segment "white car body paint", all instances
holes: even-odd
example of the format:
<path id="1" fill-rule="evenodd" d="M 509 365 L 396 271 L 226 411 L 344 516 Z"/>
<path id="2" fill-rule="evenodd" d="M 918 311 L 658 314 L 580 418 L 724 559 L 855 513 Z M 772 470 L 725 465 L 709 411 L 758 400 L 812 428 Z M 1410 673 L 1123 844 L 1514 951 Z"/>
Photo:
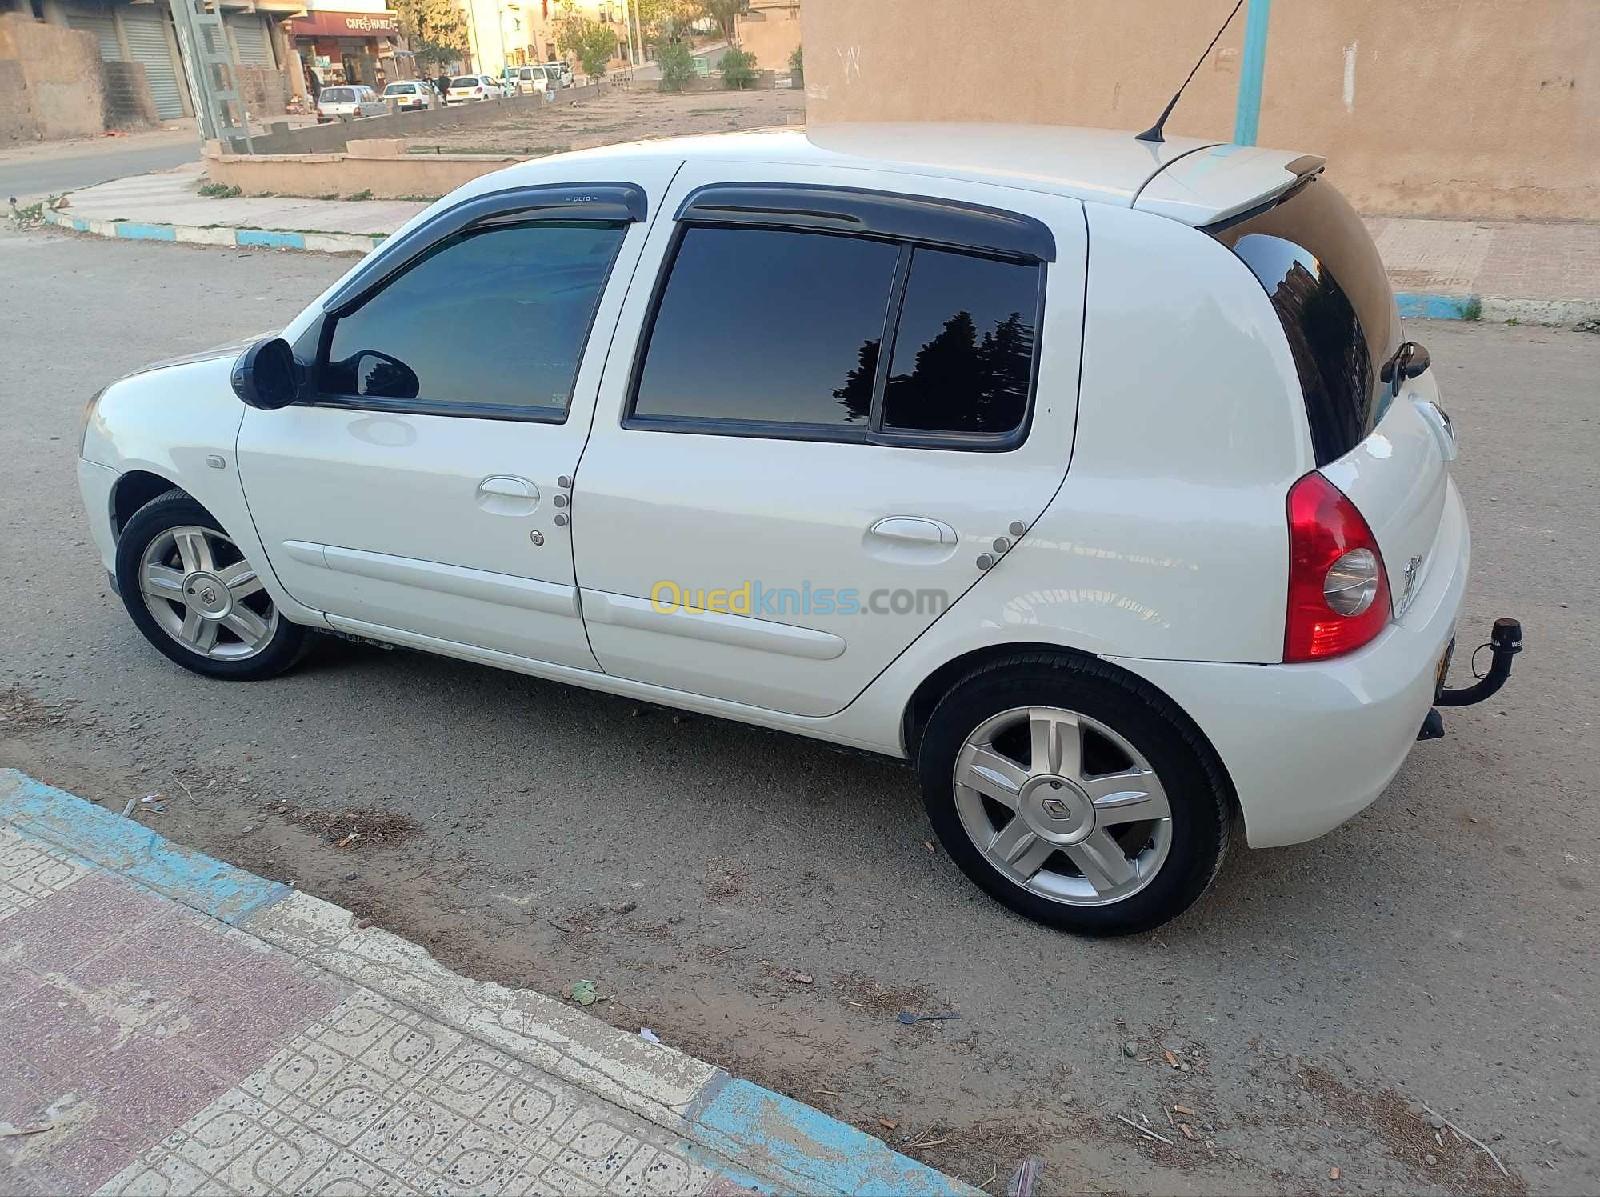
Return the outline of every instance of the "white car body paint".
<path id="1" fill-rule="evenodd" d="M 1404 612 L 1367 646 L 1329 662 L 1283 665 L 1287 490 L 1314 466 L 1295 366 L 1267 296 L 1238 257 L 1192 227 L 1245 209 L 1292 182 L 1292 154 L 1177 140 L 1150 147 L 1117 133 L 984 126 L 913 132 L 897 127 L 691 138 L 547 157 L 476 180 L 414 219 L 375 254 L 401 254 L 409 231 L 441 209 L 496 190 L 556 182 L 636 182 L 649 196 L 649 218 L 631 226 L 599 306 L 566 424 L 501 423 L 486 437 L 467 420 L 310 407 L 247 413 L 228 388 L 233 355 L 144 373 L 111 386 L 92 412 L 79 471 L 97 546 L 110 567 L 112 477 L 143 470 L 182 486 L 219 518 L 289 619 L 903 757 L 906 705 L 923 680 L 966 655 L 999 646 L 1060 646 L 1111 660 L 1165 692 L 1210 741 L 1235 788 L 1252 845 L 1286 844 L 1322 833 L 1374 800 L 1404 760 L 1432 700 L 1435 668 L 1453 631 L 1466 580 L 1470 543 L 1431 374 L 1407 383 L 1363 445 L 1323 470 L 1368 518 L 1384 552 L 1398 611 L 1404 564 L 1422 556 Z M 980 202 L 1042 220 L 1054 234 L 1033 424 L 1020 448 L 997 454 L 675 434 L 623 428 L 621 408 L 678 200 L 706 180 L 795 180 Z M 713 588 L 754 576 L 771 583 L 837 569 L 860 585 L 939 586 L 961 597 L 940 617 L 787 621 L 651 610 L 650 584 L 663 578 Z M 525 514 L 475 505 L 474 485 L 495 476 L 527 479 L 541 496 Z M 570 528 L 542 521 L 563 477 L 574 477 Z M 287 326 L 292 342 L 314 322 L 334 286 Z M 538 555 L 525 551 L 532 514 L 548 540 Z"/>

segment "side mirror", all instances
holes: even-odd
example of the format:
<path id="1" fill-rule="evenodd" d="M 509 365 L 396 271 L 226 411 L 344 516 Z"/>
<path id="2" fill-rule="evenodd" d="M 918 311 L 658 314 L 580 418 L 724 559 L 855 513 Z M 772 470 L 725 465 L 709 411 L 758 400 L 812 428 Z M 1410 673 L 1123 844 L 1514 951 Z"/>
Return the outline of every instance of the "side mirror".
<path id="1" fill-rule="evenodd" d="M 235 363 L 231 375 L 231 384 L 237 396 L 248 406 L 262 410 L 277 410 L 294 402 L 299 396 L 301 371 L 288 342 L 279 336 L 259 341 L 246 350 Z"/>

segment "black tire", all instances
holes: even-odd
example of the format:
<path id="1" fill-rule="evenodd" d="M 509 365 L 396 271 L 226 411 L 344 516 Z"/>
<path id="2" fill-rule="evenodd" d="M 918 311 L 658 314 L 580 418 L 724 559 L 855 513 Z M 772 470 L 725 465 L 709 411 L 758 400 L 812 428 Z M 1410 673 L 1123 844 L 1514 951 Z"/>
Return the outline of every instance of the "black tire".
<path id="1" fill-rule="evenodd" d="M 1127 673 L 1093 658 L 1029 652 L 980 667 L 955 684 L 933 710 L 920 740 L 916 762 L 928 816 L 945 849 L 971 880 L 997 900 L 1029 919 L 1086 936 L 1114 936 L 1146 931 L 1180 915 L 1205 891 L 1219 870 L 1229 842 L 1234 810 L 1230 786 L 1197 728 L 1166 697 Z M 1091 717 L 1129 742 L 1155 771 L 1169 802 L 1171 826 L 1167 857 L 1143 888 L 1105 906 L 1074 905 L 1032 892 L 994 867 L 963 826 L 957 806 L 955 771 L 958 756 L 966 739 L 990 718 L 1024 705 L 1056 707 Z"/>
<path id="2" fill-rule="evenodd" d="M 298 663 L 309 643 L 308 631 L 279 614 L 276 627 L 266 645 L 250 656 L 233 659 L 216 659 L 183 645 L 157 621 L 140 587 L 139 569 L 146 550 L 161 534 L 186 526 L 206 528 L 226 538 L 227 534 L 220 524 L 200 503 L 181 491 L 173 489 L 149 501 L 132 516 L 122 530 L 117 546 L 115 578 L 119 594 L 131 619 L 150 643 L 173 662 L 205 676 L 237 681 L 263 680 L 280 674 Z"/>

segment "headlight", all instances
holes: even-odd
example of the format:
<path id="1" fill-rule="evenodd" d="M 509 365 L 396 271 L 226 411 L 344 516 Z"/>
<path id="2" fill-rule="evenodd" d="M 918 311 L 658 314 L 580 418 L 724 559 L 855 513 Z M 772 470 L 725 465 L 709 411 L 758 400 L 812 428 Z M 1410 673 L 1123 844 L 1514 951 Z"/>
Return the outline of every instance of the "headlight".
<path id="1" fill-rule="evenodd" d="M 87 430 L 95 412 L 98 403 L 108 388 L 103 387 L 90 397 L 84 407 L 81 420 L 80 433 L 80 455 L 82 457 L 86 443 Z"/>

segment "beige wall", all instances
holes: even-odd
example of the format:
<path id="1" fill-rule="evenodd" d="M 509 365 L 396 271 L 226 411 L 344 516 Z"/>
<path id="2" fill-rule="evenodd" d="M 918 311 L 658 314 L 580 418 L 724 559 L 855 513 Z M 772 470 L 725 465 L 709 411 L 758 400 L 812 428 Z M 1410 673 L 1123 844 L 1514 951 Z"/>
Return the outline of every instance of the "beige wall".
<path id="1" fill-rule="evenodd" d="M 1272 10 L 1258 143 L 1326 155 L 1331 176 L 1366 212 L 1402 215 L 1600 219 L 1600 0 L 1277 0 Z M 980 6 L 968 0 L 806 0 L 802 9 L 809 122 L 876 120 L 1024 121 L 1142 129 L 1153 121 L 1231 7 L 1225 0 L 1008 0 L 975 23 Z M 1244 21 L 1242 11 L 1187 91 L 1168 127 L 1171 132 L 1228 140 L 1232 135 Z"/>
<path id="2" fill-rule="evenodd" d="M 404 139 L 370 139 L 350 142 L 345 153 L 248 155 L 221 153 L 216 142 L 206 143 L 205 170 L 209 181 L 239 187 L 246 195 L 312 196 L 316 197 L 365 195 L 379 199 L 435 198 L 446 194 L 474 178 L 499 170 L 521 159 L 517 156 L 465 155 L 407 155 Z"/>
<path id="3" fill-rule="evenodd" d="M 101 62 L 95 35 L 35 21 L 27 14 L 0 15 L 0 118 L 0 142 L 99 135 L 104 129 L 104 98 Z"/>
<path id="4" fill-rule="evenodd" d="M 790 55 L 801 43 L 800 0 L 750 0 L 751 16 L 736 18 L 736 36 L 741 49 L 755 54 L 758 67 L 784 73 L 788 72 Z"/>

